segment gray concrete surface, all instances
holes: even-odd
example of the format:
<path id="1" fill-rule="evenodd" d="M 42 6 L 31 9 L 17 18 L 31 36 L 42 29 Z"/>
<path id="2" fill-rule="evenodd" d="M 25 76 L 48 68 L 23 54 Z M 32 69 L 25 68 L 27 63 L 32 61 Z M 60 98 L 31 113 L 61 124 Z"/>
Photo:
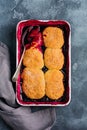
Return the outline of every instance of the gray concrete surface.
<path id="1" fill-rule="evenodd" d="M 87 130 L 87 0 L 0 0 L 0 41 L 1 41 L 8 45 L 10 51 L 11 57 L 11 71 L 13 75 L 13 73 L 15 69 L 15 50 L 16 46 L 15 35 L 15 31 L 16 25 L 20 20 L 27 19 L 61 19 L 66 20 L 70 22 L 72 31 L 71 36 L 71 40 L 72 58 L 71 56 L 72 64 L 72 83 L 71 81 L 72 89 L 72 98 L 71 102 L 68 106 L 64 107 L 56 107 L 57 115 L 57 119 L 52 130 Z M 1 118 L 0 121 L 0 130 L 11 130 L 4 122 Z"/>

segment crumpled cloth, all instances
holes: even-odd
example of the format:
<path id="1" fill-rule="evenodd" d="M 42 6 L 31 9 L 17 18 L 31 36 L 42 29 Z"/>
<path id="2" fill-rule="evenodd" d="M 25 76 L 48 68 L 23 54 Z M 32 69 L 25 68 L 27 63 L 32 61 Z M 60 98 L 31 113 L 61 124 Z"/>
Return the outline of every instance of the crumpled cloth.
<path id="1" fill-rule="evenodd" d="M 26 107 L 21 106 L 16 104 L 15 93 L 12 84 L 10 80 L 10 71 L 9 54 L 8 49 L 6 45 L 0 42 L 0 117 L 14 130 L 50 130 L 52 127 L 54 123 L 56 116 L 55 112 L 55 108 L 50 107 L 46 109 L 41 110 L 34 112 L 31 111 L 31 107 L 26 106 Z"/>

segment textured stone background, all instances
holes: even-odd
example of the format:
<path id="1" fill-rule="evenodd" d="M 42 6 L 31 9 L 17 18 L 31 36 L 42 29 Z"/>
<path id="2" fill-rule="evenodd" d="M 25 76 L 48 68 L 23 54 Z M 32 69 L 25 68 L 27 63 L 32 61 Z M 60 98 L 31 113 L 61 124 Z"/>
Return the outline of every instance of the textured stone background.
<path id="1" fill-rule="evenodd" d="M 11 0 L 0 0 L 0 41 L 1 41 L 8 45 L 10 51 L 11 57 L 11 71 L 13 75 L 13 73 L 15 69 L 15 50 L 16 46 L 15 35 L 15 31 L 16 25 L 20 20 L 27 19 L 63 19 L 68 21 L 71 25 L 72 31 L 71 38 L 72 58 L 71 56 L 72 64 L 72 98 L 71 102 L 68 106 L 64 107 L 56 107 L 57 115 L 57 119 L 54 126 L 51 130 L 87 130 L 87 0 Z M 1 118 L 0 121 L 0 130 L 11 130 L 4 122 Z"/>

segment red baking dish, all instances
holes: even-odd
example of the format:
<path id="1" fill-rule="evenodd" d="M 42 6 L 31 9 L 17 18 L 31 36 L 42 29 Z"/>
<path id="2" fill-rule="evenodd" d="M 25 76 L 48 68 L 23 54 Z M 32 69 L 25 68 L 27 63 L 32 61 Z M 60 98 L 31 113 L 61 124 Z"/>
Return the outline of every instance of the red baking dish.
<path id="1" fill-rule="evenodd" d="M 63 106 L 68 105 L 71 99 L 71 30 L 70 25 L 67 21 L 61 20 L 23 20 L 25 21 L 21 21 L 17 24 L 16 33 L 17 48 L 16 53 L 16 65 L 18 66 L 22 53 L 23 50 L 21 42 L 22 38 L 22 34 L 24 29 L 29 26 L 41 26 L 39 27 L 44 28 L 50 26 L 54 26 L 59 27 L 63 30 L 64 34 L 64 41 L 63 52 L 65 59 L 65 61 L 64 66 L 62 70 L 64 74 L 65 80 L 64 84 L 65 90 L 63 97 L 61 97 L 61 98 L 57 100 L 53 100 L 49 99 L 46 97 L 43 98 L 39 100 L 33 100 L 29 99 L 23 94 L 21 86 L 21 78 L 20 74 L 21 72 L 19 73 L 18 78 L 16 82 L 16 98 L 18 103 L 23 106 Z"/>

